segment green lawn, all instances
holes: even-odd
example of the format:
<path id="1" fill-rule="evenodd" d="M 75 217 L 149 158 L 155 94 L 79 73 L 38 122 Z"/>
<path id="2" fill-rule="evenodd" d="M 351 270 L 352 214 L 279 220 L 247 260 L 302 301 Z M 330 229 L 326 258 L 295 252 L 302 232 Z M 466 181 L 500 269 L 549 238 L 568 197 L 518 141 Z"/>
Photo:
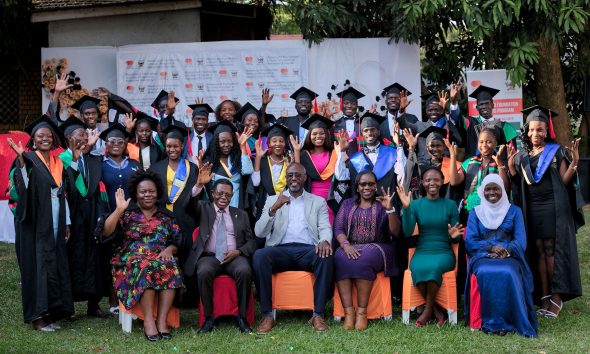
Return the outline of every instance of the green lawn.
<path id="1" fill-rule="evenodd" d="M 77 304 L 76 309 L 80 314 L 71 321 L 62 323 L 63 330 L 57 332 L 47 333 L 32 330 L 30 326 L 23 324 L 20 300 L 19 275 L 13 245 L 0 244 L 0 297 L 3 301 L 0 311 L 0 352 L 39 352 L 50 353 L 73 352 L 166 352 L 170 353 L 191 352 L 221 353 L 236 352 L 264 353 L 269 352 L 316 352 L 331 353 L 338 352 L 425 353 L 471 352 L 590 353 L 590 298 L 588 294 L 566 304 L 559 320 L 540 319 L 539 339 L 526 339 L 514 334 L 503 337 L 489 336 L 480 332 L 472 332 L 460 322 L 457 326 L 446 325 L 440 328 L 435 326 L 419 329 L 401 324 L 401 308 L 394 308 L 394 321 L 373 321 L 365 332 L 343 331 L 338 323 L 330 321 L 331 329 L 324 333 L 315 333 L 307 323 L 307 314 L 295 312 L 285 313 L 278 312 L 278 326 L 268 335 L 242 335 L 232 323 L 222 323 L 213 334 L 198 335 L 196 331 L 198 316 L 195 310 L 182 311 L 182 328 L 173 332 L 174 338 L 167 342 L 150 343 L 145 340 L 140 322 L 134 320 L 133 333 L 123 334 L 116 318 L 103 320 L 85 317 L 85 304 Z M 590 283 L 590 227 L 586 226 L 578 234 L 579 253 L 584 286 Z M 590 207 L 585 214 L 590 215 Z M 590 224 L 590 216 L 586 222 Z"/>

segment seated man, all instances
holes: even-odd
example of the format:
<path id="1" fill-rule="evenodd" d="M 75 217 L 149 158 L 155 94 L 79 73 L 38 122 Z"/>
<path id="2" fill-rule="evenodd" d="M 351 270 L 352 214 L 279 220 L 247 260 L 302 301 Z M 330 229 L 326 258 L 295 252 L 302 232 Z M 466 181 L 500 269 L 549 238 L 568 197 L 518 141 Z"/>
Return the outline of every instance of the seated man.
<path id="1" fill-rule="evenodd" d="M 249 259 L 252 255 L 256 246 L 249 222 L 248 216 L 245 211 L 228 206 L 233 194 L 233 187 L 230 181 L 226 179 L 219 179 L 214 183 L 212 194 L 213 202 L 203 201 L 198 202 L 199 235 L 194 242 L 185 266 L 185 271 L 188 276 L 192 276 L 196 270 L 197 282 L 206 320 L 198 333 L 208 333 L 214 329 L 215 321 L 213 314 L 213 282 L 216 276 L 224 274 L 230 276 L 236 281 L 238 304 L 238 311 L 237 324 L 243 334 L 253 332 L 246 320 L 247 305 L 251 290 L 252 274 Z M 211 169 L 205 167 L 200 174 L 197 188 L 201 188 L 205 184 L 203 175 L 210 179 Z"/>
<path id="2" fill-rule="evenodd" d="M 314 290 L 314 312 L 310 322 L 317 331 L 323 331 L 328 328 L 324 319 L 325 305 L 333 290 L 333 267 L 331 242 L 332 238 L 332 229 L 329 221 L 326 201 L 322 198 L 304 191 L 304 185 L 307 178 L 305 168 L 296 162 L 288 166 L 286 173 L 288 190 L 278 195 L 268 196 L 261 217 L 255 225 L 255 233 L 257 237 L 266 238 L 265 247 L 256 251 L 253 261 L 253 267 L 260 296 L 260 310 L 263 317 L 258 327 L 258 333 L 269 333 L 276 323 L 272 316 L 272 274 L 276 272 L 299 270 L 313 272 L 315 277 Z"/>

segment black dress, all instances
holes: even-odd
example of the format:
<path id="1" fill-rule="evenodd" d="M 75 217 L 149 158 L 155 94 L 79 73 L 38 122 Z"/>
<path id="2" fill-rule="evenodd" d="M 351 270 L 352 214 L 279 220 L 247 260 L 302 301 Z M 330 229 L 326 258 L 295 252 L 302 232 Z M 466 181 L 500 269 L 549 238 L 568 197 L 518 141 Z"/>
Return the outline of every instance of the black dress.
<path id="1" fill-rule="evenodd" d="M 28 185 L 20 169 L 15 169 L 14 180 L 18 195 L 18 203 L 16 208 L 15 225 L 18 231 L 15 244 L 21 277 L 21 290 L 24 322 L 28 323 L 48 314 L 52 320 L 56 321 L 73 315 L 74 311 L 65 238 L 66 214 L 66 200 L 61 186 L 57 185 L 43 161 L 33 152 L 25 152 L 23 156 L 28 177 Z M 59 201 L 57 237 L 54 236 L 52 197 L 52 190 L 58 189 L 57 197 Z M 66 178 L 64 170 L 62 181 Z"/>
<path id="2" fill-rule="evenodd" d="M 545 173 L 538 184 L 525 184 L 526 190 L 526 196 L 530 205 L 535 206 L 527 209 L 527 217 L 529 225 L 528 232 L 530 237 L 535 239 L 540 238 L 555 238 L 556 223 L 555 204 L 553 194 L 553 190 L 550 173 Z M 535 173 L 538 163 L 540 154 L 529 157 L 530 165 L 532 172 Z"/>

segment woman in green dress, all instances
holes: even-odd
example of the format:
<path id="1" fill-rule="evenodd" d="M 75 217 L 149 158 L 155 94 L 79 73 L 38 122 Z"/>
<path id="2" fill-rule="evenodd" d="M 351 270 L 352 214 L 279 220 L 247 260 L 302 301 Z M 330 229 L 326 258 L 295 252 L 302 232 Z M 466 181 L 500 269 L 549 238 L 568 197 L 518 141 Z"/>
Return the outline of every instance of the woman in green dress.
<path id="1" fill-rule="evenodd" d="M 402 185 L 397 188 L 398 195 L 403 206 L 402 219 L 402 226 L 405 235 L 412 235 L 417 224 L 419 232 L 416 250 L 410 262 L 409 267 L 411 271 L 413 283 L 418 289 L 426 301 L 424 310 L 416 322 L 416 327 L 422 327 L 432 320 L 434 315 L 439 324 L 443 324 L 445 320 L 444 316 L 435 306 L 435 299 L 442 282 L 442 274 L 453 269 L 455 265 L 455 257 L 451 247 L 451 242 L 458 242 L 463 232 L 463 226 L 458 223 L 458 211 L 455 202 L 449 199 L 440 197 L 439 192 L 444 180 L 443 173 L 437 167 L 431 167 L 423 171 L 421 178 L 422 186 L 425 190 L 425 197 L 411 201 L 410 191 L 405 191 Z"/>

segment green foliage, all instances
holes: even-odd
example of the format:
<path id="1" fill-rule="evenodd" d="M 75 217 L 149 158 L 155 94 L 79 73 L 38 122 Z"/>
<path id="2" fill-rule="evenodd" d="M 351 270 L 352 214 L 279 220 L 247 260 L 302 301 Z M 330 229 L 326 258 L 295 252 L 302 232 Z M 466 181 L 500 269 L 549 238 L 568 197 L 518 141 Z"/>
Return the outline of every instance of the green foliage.
<path id="1" fill-rule="evenodd" d="M 32 5 L 30 0 L 1 0 L 0 3 L 0 33 L 3 34 L 0 44 L 0 58 L 2 58 L 3 65 L 1 71 L 6 72 L 18 69 L 24 70 L 30 67 L 31 63 L 31 51 L 33 47 L 34 38 L 33 31 L 33 26 L 30 21 L 30 13 Z"/>

